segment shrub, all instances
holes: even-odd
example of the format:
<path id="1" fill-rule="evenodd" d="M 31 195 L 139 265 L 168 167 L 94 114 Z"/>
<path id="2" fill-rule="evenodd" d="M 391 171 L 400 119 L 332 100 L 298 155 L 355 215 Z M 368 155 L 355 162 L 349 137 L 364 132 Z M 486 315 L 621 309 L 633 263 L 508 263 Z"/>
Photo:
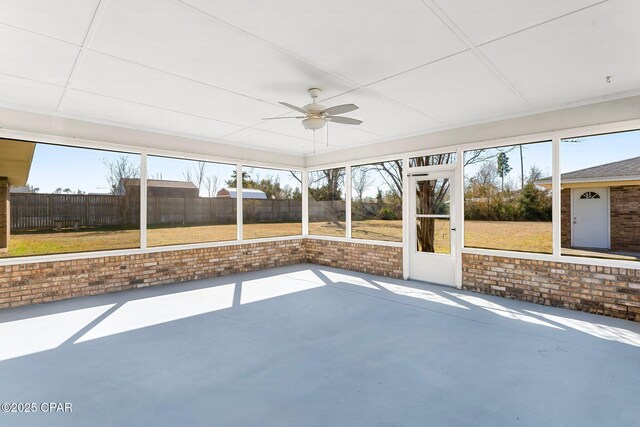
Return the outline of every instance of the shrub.
<path id="1" fill-rule="evenodd" d="M 394 211 L 391 207 L 387 206 L 383 206 L 380 210 L 377 215 L 379 219 L 386 220 L 392 220 L 396 219 L 396 216 Z"/>

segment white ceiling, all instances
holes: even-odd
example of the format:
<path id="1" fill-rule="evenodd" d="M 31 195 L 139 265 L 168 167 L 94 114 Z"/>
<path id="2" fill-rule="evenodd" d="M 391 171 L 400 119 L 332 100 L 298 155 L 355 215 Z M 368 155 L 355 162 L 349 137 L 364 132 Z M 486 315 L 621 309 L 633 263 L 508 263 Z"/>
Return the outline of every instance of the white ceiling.
<path id="1" fill-rule="evenodd" d="M 263 117 L 290 114 L 278 101 L 301 105 L 308 103 L 307 87 L 321 87 L 324 106 L 355 102 L 361 109 L 347 115 L 365 121 L 359 128 L 333 124 L 329 130 L 329 148 L 324 130 L 316 135 L 318 151 L 336 150 L 409 136 L 634 94 L 640 91 L 640 25 L 640 0 L 483 0 L 326 0 L 322 2 L 231 0 L 0 0 L 0 104 L 7 107 L 31 110 L 145 130 L 295 154 L 313 153 L 313 134 L 295 120 L 261 121 Z"/>

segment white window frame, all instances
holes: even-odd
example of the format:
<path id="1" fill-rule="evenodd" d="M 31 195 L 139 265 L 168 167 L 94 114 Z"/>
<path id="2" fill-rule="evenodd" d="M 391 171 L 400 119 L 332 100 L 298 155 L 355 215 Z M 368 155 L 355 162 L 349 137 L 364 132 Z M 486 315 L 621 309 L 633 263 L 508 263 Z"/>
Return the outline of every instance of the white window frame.
<path id="1" fill-rule="evenodd" d="M 250 163 L 245 162 L 244 164 L 239 164 L 240 174 L 244 168 L 254 168 L 268 169 L 283 172 L 299 172 L 301 175 L 301 186 L 305 184 L 305 173 L 302 169 L 291 167 L 286 167 L 282 168 L 278 167 L 256 166 Z M 244 238 L 243 234 L 244 230 L 244 222 L 242 201 L 241 199 L 236 211 L 241 213 L 237 217 L 238 225 L 243 224 L 239 228 L 237 242 L 243 242 L 252 243 L 256 241 L 267 239 L 271 239 L 275 237 L 263 238 Z M 302 200 L 302 210 L 301 233 L 292 235 L 280 236 L 274 238 L 280 238 L 300 237 L 304 235 L 305 218 L 308 214 L 305 211 L 304 205 L 305 193 L 301 187 Z M 240 194 L 242 186 L 242 180 L 238 183 L 238 194 Z M 238 197 L 243 199 L 243 194 Z"/>
<path id="2" fill-rule="evenodd" d="M 91 140 L 47 135 L 8 129 L 0 129 L 0 137 L 40 143 L 46 143 L 81 148 L 89 148 L 137 154 L 141 156 L 141 170 L 146 167 L 146 156 L 153 155 L 236 165 L 296 171 L 303 173 L 302 203 L 303 218 L 301 235 L 257 239 L 177 245 L 150 248 L 146 248 L 146 228 L 142 231 L 142 226 L 146 221 L 146 206 L 141 211 L 141 248 L 122 250 L 112 250 L 5 258 L 0 259 L 0 266 L 137 254 L 184 250 L 308 238 L 331 241 L 341 241 L 379 246 L 402 247 L 408 239 L 405 221 L 408 217 L 406 191 L 403 192 L 403 242 L 391 242 L 357 239 L 346 237 L 317 236 L 308 234 L 308 172 L 341 167 L 350 170 L 352 166 L 402 159 L 404 188 L 407 189 L 408 158 L 456 151 L 457 155 L 456 177 L 461 183 L 464 178 L 462 164 L 464 151 L 547 141 L 552 141 L 552 158 L 553 254 L 546 254 L 486 249 L 467 248 L 463 247 L 464 225 L 463 217 L 464 207 L 463 185 L 457 185 L 458 208 L 458 225 L 460 230 L 457 234 L 459 259 L 465 254 L 473 254 L 535 260 L 625 268 L 640 270 L 640 262 L 586 257 L 561 256 L 560 251 L 561 230 L 560 171 L 560 143 L 562 139 L 636 130 L 640 129 L 640 119 L 544 132 L 460 144 L 452 144 L 416 151 L 317 165 L 310 168 L 272 163 L 265 163 L 193 153 L 149 148 L 126 144 L 117 144 Z M 146 197 L 146 180 L 141 180 L 141 200 Z M 351 199 L 345 196 L 345 201 L 350 210 Z M 456 274 L 461 278 L 461 268 L 457 268 Z M 404 268 L 408 265 L 405 252 Z"/>

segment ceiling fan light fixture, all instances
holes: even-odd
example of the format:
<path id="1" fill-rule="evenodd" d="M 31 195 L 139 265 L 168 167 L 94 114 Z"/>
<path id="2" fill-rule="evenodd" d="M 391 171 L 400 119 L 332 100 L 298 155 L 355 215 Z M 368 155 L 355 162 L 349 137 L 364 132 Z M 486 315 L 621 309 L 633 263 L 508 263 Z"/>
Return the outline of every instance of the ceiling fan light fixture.
<path id="1" fill-rule="evenodd" d="M 326 124 L 326 120 L 322 118 L 318 117 L 310 117 L 303 120 L 302 121 L 303 126 L 307 129 L 312 130 L 317 130 L 322 128 Z"/>

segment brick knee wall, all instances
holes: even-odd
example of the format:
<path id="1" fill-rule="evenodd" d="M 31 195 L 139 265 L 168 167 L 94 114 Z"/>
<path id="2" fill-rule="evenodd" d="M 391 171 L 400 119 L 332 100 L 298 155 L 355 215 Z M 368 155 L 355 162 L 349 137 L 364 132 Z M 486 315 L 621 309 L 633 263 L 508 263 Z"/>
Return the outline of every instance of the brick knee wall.
<path id="1" fill-rule="evenodd" d="M 135 288 L 187 281 L 307 262 L 378 275 L 402 278 L 402 248 L 398 247 L 308 238 L 194 249 L 60 261 L 23 264 L 0 267 L 0 308 L 12 307 L 126 290 Z M 463 254 L 463 289 L 514 299 L 640 321 L 640 270 L 626 269 L 483 255 Z"/>
<path id="2" fill-rule="evenodd" d="M 242 244 L 207 248 L 169 251 L 131 255 L 110 256 L 73 260 L 22 264 L 0 267 L 0 308 L 13 307 L 126 290 L 141 287 L 181 282 L 300 263 L 309 262 L 385 276 L 402 278 L 402 248 L 311 239 L 293 239 L 271 242 Z"/>
<path id="3" fill-rule="evenodd" d="M 198 249 L 103 257 L 85 259 L 0 266 L 0 308 L 12 307 L 126 290 L 141 287 L 181 282 L 306 262 L 303 239 L 294 239 L 282 241 L 244 244 Z"/>
<path id="4" fill-rule="evenodd" d="M 383 276 L 398 278 L 403 278 L 403 248 L 397 247 L 335 241 L 307 238 L 305 242 L 307 262 Z"/>
<path id="5" fill-rule="evenodd" d="M 560 307 L 632 320 L 640 321 L 640 270 L 595 266 L 567 263 L 531 260 L 471 254 L 463 254 L 463 289 L 551 306 Z"/>

